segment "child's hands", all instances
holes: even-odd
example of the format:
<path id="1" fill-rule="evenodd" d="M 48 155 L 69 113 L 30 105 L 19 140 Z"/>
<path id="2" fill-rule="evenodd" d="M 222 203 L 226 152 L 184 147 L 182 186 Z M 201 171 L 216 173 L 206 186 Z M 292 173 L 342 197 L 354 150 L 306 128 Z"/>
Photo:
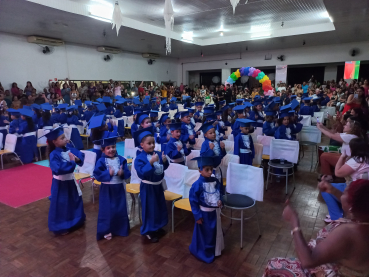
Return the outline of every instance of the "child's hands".
<path id="1" fill-rule="evenodd" d="M 228 138 L 228 136 L 224 135 L 223 137 L 226 141 Z"/>
<path id="2" fill-rule="evenodd" d="M 177 146 L 177 151 L 179 152 L 182 148 L 182 146 L 180 145 Z"/>
<path id="3" fill-rule="evenodd" d="M 213 143 L 209 143 L 209 146 L 211 150 L 213 150 L 215 146 Z"/>
<path id="4" fill-rule="evenodd" d="M 257 113 L 256 115 L 255 113 L 255 119 L 259 118 L 258 117 Z"/>
<path id="5" fill-rule="evenodd" d="M 70 161 L 74 161 L 74 163 L 76 158 L 75 155 L 70 152 L 69 151 L 68 155 L 70 159 Z"/>
<path id="6" fill-rule="evenodd" d="M 201 135 L 201 131 L 197 131 L 196 135 L 197 133 L 197 135 Z"/>
<path id="7" fill-rule="evenodd" d="M 223 206 L 222 201 L 220 200 L 218 200 L 217 204 L 219 208 Z"/>
<path id="8" fill-rule="evenodd" d="M 158 162 L 159 161 L 159 157 L 156 152 L 151 158 L 150 163 L 153 164 L 154 162 Z"/>
<path id="9" fill-rule="evenodd" d="M 164 155 L 164 150 L 162 153 L 162 159 L 163 163 L 166 163 L 167 162 L 167 158 L 165 154 Z"/>
<path id="10" fill-rule="evenodd" d="M 124 172 L 122 168 L 123 165 L 121 165 L 119 170 L 117 174 L 118 176 L 123 177 L 124 173 Z"/>
<path id="11" fill-rule="evenodd" d="M 194 139 L 194 135 L 190 135 L 189 138 L 190 139 L 192 139 L 190 140 Z"/>
<path id="12" fill-rule="evenodd" d="M 160 127 L 160 124 L 158 123 L 157 122 L 156 127 Z"/>
<path id="13" fill-rule="evenodd" d="M 196 221 L 196 223 L 202 225 L 203 221 L 203 218 L 200 218 L 200 219 Z"/>
<path id="14" fill-rule="evenodd" d="M 112 176 L 114 175 L 114 169 L 112 167 L 108 166 L 108 170 L 111 177 Z"/>
<path id="15" fill-rule="evenodd" d="M 7 120 L 3 120 L 3 122 L 8 124 L 11 123 Z"/>
<path id="16" fill-rule="evenodd" d="M 224 142 L 221 141 L 220 144 L 220 146 L 223 150 L 225 147 L 225 146 Z"/>

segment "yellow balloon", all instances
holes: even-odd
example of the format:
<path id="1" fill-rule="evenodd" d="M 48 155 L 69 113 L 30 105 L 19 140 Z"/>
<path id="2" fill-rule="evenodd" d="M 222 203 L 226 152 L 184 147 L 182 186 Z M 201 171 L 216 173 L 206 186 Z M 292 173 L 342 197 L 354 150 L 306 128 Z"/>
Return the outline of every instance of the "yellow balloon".
<path id="1" fill-rule="evenodd" d="M 236 75 L 238 79 L 239 77 L 240 79 L 241 75 L 239 71 L 239 68 L 235 73 L 235 75 Z"/>
<path id="2" fill-rule="evenodd" d="M 261 80 L 258 81 L 261 83 L 262 83 L 267 80 L 269 80 L 269 78 L 266 74 Z"/>

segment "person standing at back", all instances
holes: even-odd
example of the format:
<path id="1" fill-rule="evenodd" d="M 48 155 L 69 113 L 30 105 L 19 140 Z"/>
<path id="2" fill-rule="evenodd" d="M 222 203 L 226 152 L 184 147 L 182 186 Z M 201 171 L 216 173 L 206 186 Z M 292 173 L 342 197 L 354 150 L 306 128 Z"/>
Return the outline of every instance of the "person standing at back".
<path id="1" fill-rule="evenodd" d="M 232 89 L 231 89 L 229 84 L 227 84 L 226 88 L 227 88 L 224 94 L 224 100 L 226 100 L 226 104 L 227 104 L 231 103 L 232 95 Z M 222 84 L 221 86 L 221 91 L 225 90 L 224 89 L 224 87 Z"/>

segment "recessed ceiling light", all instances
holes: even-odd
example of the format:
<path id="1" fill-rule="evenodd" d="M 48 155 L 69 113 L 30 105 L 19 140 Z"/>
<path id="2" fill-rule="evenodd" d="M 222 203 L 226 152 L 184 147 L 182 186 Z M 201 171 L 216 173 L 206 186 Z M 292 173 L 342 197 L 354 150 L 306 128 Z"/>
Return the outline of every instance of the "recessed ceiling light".
<path id="1" fill-rule="evenodd" d="M 223 32 L 220 32 L 220 36 L 223 36 L 224 35 Z"/>

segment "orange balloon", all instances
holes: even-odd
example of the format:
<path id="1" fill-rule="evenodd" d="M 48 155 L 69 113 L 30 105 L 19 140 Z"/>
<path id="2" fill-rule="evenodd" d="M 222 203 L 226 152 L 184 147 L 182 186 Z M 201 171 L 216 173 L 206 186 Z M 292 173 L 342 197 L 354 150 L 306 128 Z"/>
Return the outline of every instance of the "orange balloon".
<path id="1" fill-rule="evenodd" d="M 263 85 L 267 85 L 271 86 L 271 80 L 267 80 L 263 82 Z"/>

